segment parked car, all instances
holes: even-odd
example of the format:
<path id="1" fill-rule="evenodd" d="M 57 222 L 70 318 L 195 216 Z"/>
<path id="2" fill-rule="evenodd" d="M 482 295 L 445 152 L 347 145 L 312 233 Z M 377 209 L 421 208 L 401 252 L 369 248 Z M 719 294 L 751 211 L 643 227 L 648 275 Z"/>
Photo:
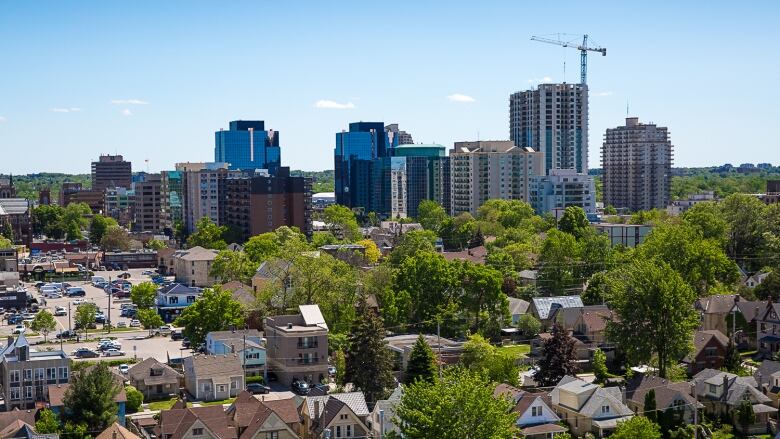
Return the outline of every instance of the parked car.
<path id="1" fill-rule="evenodd" d="M 161 335 L 166 336 L 170 335 L 172 331 L 172 326 L 170 325 L 162 325 L 164 326 L 160 326 L 157 330 L 156 333 Z"/>
<path id="2" fill-rule="evenodd" d="M 292 391 L 297 394 L 300 395 L 306 395 L 310 392 L 310 388 L 309 384 L 304 381 L 301 381 L 297 380 L 292 382 Z"/>
<path id="3" fill-rule="evenodd" d="M 55 309 L 54 316 L 65 316 L 67 315 L 67 311 L 65 307 L 61 306 L 56 306 Z"/>
<path id="4" fill-rule="evenodd" d="M 119 350 L 121 349 L 121 345 L 120 343 L 113 340 L 109 340 L 109 341 L 99 343 L 97 347 L 98 352 L 99 351 L 103 351 L 104 352 L 111 349 Z"/>
<path id="5" fill-rule="evenodd" d="M 97 313 L 95 316 L 95 323 L 105 324 L 106 322 L 106 316 L 102 313 Z"/>
<path id="6" fill-rule="evenodd" d="M 82 304 L 87 302 L 85 301 L 87 300 L 82 299 L 77 299 L 72 302 L 72 305 L 77 306 Z"/>
<path id="7" fill-rule="evenodd" d="M 12 332 L 12 334 L 21 334 L 25 332 L 26 328 L 24 325 L 19 324 L 15 326 Z"/>
<path id="8" fill-rule="evenodd" d="M 130 327 L 139 327 L 141 326 L 140 321 L 136 319 L 132 319 L 130 322 Z"/>
<path id="9" fill-rule="evenodd" d="M 59 339 L 66 339 L 76 337 L 76 332 L 71 330 L 65 330 L 61 332 L 57 334 L 56 333 L 56 338 Z"/>
<path id="10" fill-rule="evenodd" d="M 246 386 L 246 390 L 253 394 L 267 394 L 271 391 L 270 387 L 264 385 L 259 383 L 251 383 Z"/>
<path id="11" fill-rule="evenodd" d="M 123 321 L 119 321 L 116 325 L 117 328 L 127 328 L 127 322 Z"/>
<path id="12" fill-rule="evenodd" d="M 126 364 L 120 364 L 118 368 L 119 372 L 123 374 L 127 374 L 129 371 L 129 366 Z"/>
<path id="13" fill-rule="evenodd" d="M 22 320 L 23 320 L 21 315 L 13 315 L 8 318 L 8 324 L 10 325 L 14 325 L 21 324 Z"/>
<path id="14" fill-rule="evenodd" d="M 101 355 L 100 354 L 94 351 L 87 348 L 80 348 L 76 350 L 75 350 L 73 354 L 75 358 L 97 358 Z"/>
<path id="15" fill-rule="evenodd" d="M 137 314 L 137 310 L 133 308 L 125 308 L 120 311 L 120 317 L 133 317 Z"/>
<path id="16" fill-rule="evenodd" d="M 103 355 L 107 357 L 118 356 L 124 356 L 125 354 L 124 352 L 117 349 L 108 349 L 104 351 L 103 350 Z"/>
<path id="17" fill-rule="evenodd" d="M 154 276 L 157 274 L 154 271 L 150 270 L 144 270 L 142 273 L 142 275 L 150 276 Z"/>
<path id="18" fill-rule="evenodd" d="M 172 331 L 171 334 L 171 339 L 175 341 L 179 340 L 183 340 L 183 334 L 180 330 L 178 331 Z"/>
<path id="19" fill-rule="evenodd" d="M 186 349 L 191 347 L 191 343 L 189 339 L 185 337 L 182 341 L 182 347 Z"/>
<path id="20" fill-rule="evenodd" d="M 67 293 L 66 293 L 68 297 L 84 297 L 86 296 L 86 292 L 83 288 L 79 287 L 71 287 L 67 289 Z"/>

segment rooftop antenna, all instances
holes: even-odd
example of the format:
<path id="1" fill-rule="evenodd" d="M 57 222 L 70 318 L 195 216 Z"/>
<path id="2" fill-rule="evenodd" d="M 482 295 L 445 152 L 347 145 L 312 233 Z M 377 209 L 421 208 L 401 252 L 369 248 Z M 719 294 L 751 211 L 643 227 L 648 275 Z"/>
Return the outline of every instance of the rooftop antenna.
<path id="1" fill-rule="evenodd" d="M 564 60 L 563 65 L 563 82 L 566 83 L 566 63 Z"/>
<path id="2" fill-rule="evenodd" d="M 630 116 L 629 115 L 629 99 L 627 99 L 626 106 L 626 117 Z"/>

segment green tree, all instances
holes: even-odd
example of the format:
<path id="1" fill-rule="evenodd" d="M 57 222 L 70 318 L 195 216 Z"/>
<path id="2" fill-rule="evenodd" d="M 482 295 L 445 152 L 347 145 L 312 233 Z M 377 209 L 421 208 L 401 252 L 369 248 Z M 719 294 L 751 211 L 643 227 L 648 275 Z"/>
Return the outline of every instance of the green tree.
<path id="1" fill-rule="evenodd" d="M 615 257 L 609 237 L 605 234 L 599 233 L 591 228 L 587 228 L 580 232 L 579 244 L 581 251 L 581 263 L 577 274 L 579 279 L 586 279 L 598 272 L 611 269 L 615 264 Z"/>
<path id="2" fill-rule="evenodd" d="M 350 242 L 355 242 L 361 238 L 360 229 L 354 212 L 346 206 L 338 205 L 330 205 L 323 210 L 323 219 L 331 228 L 331 232 L 338 236 L 340 232 L 346 240 Z"/>
<path id="3" fill-rule="evenodd" d="M 753 291 L 758 299 L 765 300 L 770 299 L 774 301 L 780 296 L 780 264 L 777 268 L 773 269 L 762 282 L 762 283 L 756 286 Z"/>
<path id="4" fill-rule="evenodd" d="M 396 325 L 405 323 L 414 324 L 431 320 L 440 314 L 442 308 L 455 301 L 455 290 L 458 283 L 457 272 L 454 268 L 442 255 L 431 252 L 419 252 L 412 256 L 404 259 L 397 271 L 394 278 L 394 287 L 390 293 L 384 297 L 383 306 L 383 312 L 391 317 L 391 324 Z"/>
<path id="5" fill-rule="evenodd" d="M 763 241 L 763 234 L 766 225 L 763 220 L 767 206 L 756 197 L 748 194 L 732 194 L 724 199 L 720 204 L 722 213 L 728 225 L 728 238 L 727 249 L 728 255 L 739 263 L 746 265 L 750 268 L 756 266 L 754 258 L 760 251 Z"/>
<path id="6" fill-rule="evenodd" d="M 479 208 L 477 217 L 481 221 L 488 223 L 496 223 L 505 228 L 511 228 L 520 226 L 526 220 L 534 216 L 534 210 L 528 203 L 517 200 L 492 199 L 487 201 Z"/>
<path id="7" fill-rule="evenodd" d="M 752 404 L 749 400 L 743 400 L 738 407 L 737 412 L 735 416 L 735 420 L 738 425 L 742 427 L 743 434 L 746 434 L 750 425 L 754 424 L 756 421 L 756 416 Z"/>
<path id="8" fill-rule="evenodd" d="M 156 284 L 146 281 L 132 286 L 130 296 L 132 303 L 142 309 L 154 307 L 158 288 Z"/>
<path id="9" fill-rule="evenodd" d="M 108 230 L 109 224 L 105 217 L 99 214 L 95 214 L 92 218 L 90 225 L 90 242 L 93 244 L 100 244 L 103 237 Z"/>
<path id="10" fill-rule="evenodd" d="M 85 423 L 81 422 L 77 423 L 69 421 L 67 421 L 64 426 L 62 436 L 69 439 L 90 439 L 94 438 L 88 433 L 88 427 Z"/>
<path id="11" fill-rule="evenodd" d="M 126 251 L 131 248 L 131 240 L 129 234 L 122 228 L 118 226 L 112 226 L 107 229 L 100 241 L 100 247 L 104 250 L 117 250 Z"/>
<path id="12" fill-rule="evenodd" d="M 727 371 L 735 374 L 739 374 L 743 369 L 741 357 L 732 338 L 730 339 L 727 347 L 724 359 L 723 366 Z"/>
<path id="13" fill-rule="evenodd" d="M 381 252 L 377 246 L 375 242 L 370 239 L 366 239 L 355 242 L 357 244 L 362 246 L 366 249 L 365 252 L 365 257 L 367 262 L 372 265 L 377 263 L 381 256 Z"/>
<path id="14" fill-rule="evenodd" d="M 97 307 L 94 303 L 86 302 L 88 303 L 83 303 L 77 306 L 76 311 L 74 318 L 74 321 L 76 325 L 83 329 L 85 340 L 87 336 L 87 330 L 90 324 L 94 323 L 97 311 Z"/>
<path id="15" fill-rule="evenodd" d="M 78 373 L 72 373 L 70 387 L 66 390 L 63 401 L 67 409 L 66 414 L 67 420 L 76 423 L 85 423 L 89 431 L 103 431 L 116 420 L 117 408 L 114 398 L 121 390 L 106 362 L 99 362 L 95 365 Z"/>
<path id="16" fill-rule="evenodd" d="M 64 237 L 64 230 L 62 226 L 62 221 L 64 210 L 61 206 L 55 205 L 42 205 L 33 209 L 32 214 L 33 232 L 43 234 L 52 239 L 60 239 Z"/>
<path id="17" fill-rule="evenodd" d="M 493 397 L 494 386 L 486 377 L 468 369 L 456 367 L 447 370 L 442 379 L 433 381 L 419 380 L 407 386 L 396 410 L 396 415 L 401 437 L 408 439 L 426 439 L 430 438 L 445 439 L 480 438 L 510 439 L 519 435 L 516 426 L 516 414 L 511 412 L 512 404 L 506 399 Z"/>
<path id="18" fill-rule="evenodd" d="M 609 374 L 606 363 L 606 355 L 600 348 L 596 348 L 593 354 L 593 359 L 592 361 L 594 373 L 597 382 L 604 383 L 609 376 Z"/>
<path id="19" fill-rule="evenodd" d="M 48 409 L 44 409 L 39 412 L 38 420 L 35 423 L 35 431 L 39 434 L 56 434 L 60 433 L 61 426 L 58 417 L 52 410 Z"/>
<path id="20" fill-rule="evenodd" d="M 206 334 L 213 331 L 227 330 L 231 327 L 239 328 L 244 326 L 244 313 L 243 306 L 233 298 L 230 292 L 223 290 L 219 287 L 205 289 L 201 298 L 187 307 L 175 321 L 175 325 L 184 328 L 183 333 L 193 344 L 197 345 L 205 341 Z"/>
<path id="21" fill-rule="evenodd" d="M 558 229 L 563 232 L 568 233 L 579 239 L 585 231 L 589 229 L 590 224 L 587 218 L 585 211 L 579 206 L 567 206 L 558 223 Z"/>
<path id="22" fill-rule="evenodd" d="M 31 329 L 44 335 L 44 342 L 46 342 L 48 334 L 56 329 L 57 325 L 56 319 L 54 317 L 48 310 L 42 310 L 37 313 L 30 325 Z"/>
<path id="23" fill-rule="evenodd" d="M 508 383 L 514 386 L 518 384 L 519 371 L 515 363 L 515 358 L 499 353 L 497 349 L 481 336 L 477 334 L 469 336 L 468 342 L 464 343 L 463 350 L 460 360 L 460 364 L 465 367 L 472 370 L 478 371 L 486 376 L 491 382 Z"/>
<path id="24" fill-rule="evenodd" d="M 13 242 L 9 239 L 5 238 L 4 236 L 0 235 L 0 249 L 2 249 L 9 248 L 13 246 Z"/>
<path id="25" fill-rule="evenodd" d="M 250 284 L 253 276 L 259 264 L 252 262 L 244 251 L 221 250 L 217 255 L 211 267 L 210 275 L 216 279 L 221 283 L 227 283 L 233 281 L 239 281 L 245 284 Z"/>
<path id="26" fill-rule="evenodd" d="M 128 412 L 131 413 L 137 412 L 140 408 L 143 402 L 143 393 L 136 389 L 135 387 L 129 385 L 125 387 L 127 401 L 126 406 Z"/>
<path id="27" fill-rule="evenodd" d="M 489 320 L 495 323 L 493 326 L 497 333 L 508 321 L 509 315 L 507 296 L 502 292 L 503 277 L 500 272 L 487 266 L 466 261 L 457 262 L 456 272 L 461 284 L 460 308 L 465 312 L 473 316 L 473 330 L 484 331 L 485 321 Z"/>
<path id="28" fill-rule="evenodd" d="M 576 361 L 577 355 L 574 340 L 569 336 L 567 332 L 556 323 L 553 325 L 550 338 L 543 342 L 541 357 L 538 363 L 538 368 L 534 375 L 534 379 L 540 386 L 544 387 L 555 386 L 566 375 L 575 375 L 578 369 Z"/>
<path id="29" fill-rule="evenodd" d="M 423 231 L 415 230 L 406 233 L 402 236 L 399 243 L 389 255 L 389 260 L 391 264 L 397 267 L 407 258 L 414 256 L 421 252 L 435 252 L 435 248 L 436 234 L 428 230 Z"/>
<path id="30" fill-rule="evenodd" d="M 424 200 L 419 203 L 417 219 L 424 229 L 433 231 L 438 233 L 442 224 L 448 217 L 445 210 L 438 202 L 430 200 Z"/>
<path id="31" fill-rule="evenodd" d="M 148 241 L 147 241 L 145 245 L 148 249 L 156 250 L 158 251 L 167 247 L 166 243 L 164 241 L 156 239 L 152 239 Z"/>
<path id="32" fill-rule="evenodd" d="M 695 229 L 704 239 L 710 239 L 721 244 L 722 246 L 726 245 L 728 237 L 728 224 L 718 204 L 714 202 L 702 202 L 694 205 L 682 215 L 683 222 Z"/>
<path id="33" fill-rule="evenodd" d="M 654 389 L 651 388 L 645 395 L 644 400 L 644 412 L 645 416 L 654 422 L 658 422 L 658 414 L 656 410 L 656 398 Z"/>
<path id="34" fill-rule="evenodd" d="M 366 395 L 366 399 L 371 407 L 377 401 L 386 397 L 389 391 L 394 385 L 392 354 L 387 348 L 385 339 L 385 328 L 382 320 L 367 304 L 363 297 L 358 305 L 357 317 L 349 335 L 349 348 L 346 354 L 346 374 L 345 379 Z"/>
<path id="35" fill-rule="evenodd" d="M 538 288 L 548 295 L 564 295 L 573 289 L 578 289 L 583 280 L 578 277 L 581 261 L 579 257 L 581 252 L 580 247 L 573 235 L 556 230 L 550 230 L 542 246 L 541 253 L 539 259 Z"/>
<path id="36" fill-rule="evenodd" d="M 244 252 L 246 253 L 250 260 L 256 263 L 260 263 L 268 259 L 277 255 L 281 245 L 277 235 L 272 232 L 268 232 L 250 237 L 244 245 Z"/>
<path id="37" fill-rule="evenodd" d="M 624 273 L 622 288 L 618 288 L 611 300 L 612 308 L 621 319 L 607 321 L 607 333 L 609 338 L 619 345 L 631 364 L 647 364 L 655 355 L 659 365 L 659 375 L 666 379 L 668 366 L 689 352 L 693 332 L 699 323 L 698 312 L 691 306 L 696 298 L 696 294 L 677 272 L 664 262 L 659 260 L 636 260 Z"/>
<path id="38" fill-rule="evenodd" d="M 143 327 L 148 330 L 151 335 L 154 329 L 158 328 L 164 324 L 162 319 L 155 309 L 151 308 L 140 308 L 137 312 L 137 318 Z"/>
<path id="39" fill-rule="evenodd" d="M 405 381 L 408 385 L 418 380 L 424 380 L 431 381 L 436 378 L 437 366 L 435 356 L 432 350 L 421 333 L 412 349 L 406 370 Z"/>
<path id="40" fill-rule="evenodd" d="M 661 439 L 662 437 L 659 426 L 649 419 L 641 416 L 636 416 L 626 421 L 619 422 L 614 432 L 610 437 L 616 439 Z"/>
<path id="41" fill-rule="evenodd" d="M 346 362 L 346 355 L 343 350 L 340 349 L 335 351 L 332 356 L 333 365 L 336 369 L 335 380 L 337 385 L 342 386 L 345 384 Z"/>
<path id="42" fill-rule="evenodd" d="M 187 239 L 187 246 L 191 248 L 197 246 L 209 249 L 223 250 L 227 247 L 227 243 L 223 240 L 223 235 L 226 231 L 228 227 L 216 225 L 210 217 L 204 216 L 199 219 L 196 224 L 196 229 Z"/>
<path id="43" fill-rule="evenodd" d="M 537 319 L 530 313 L 526 313 L 521 315 L 518 321 L 517 327 L 524 337 L 528 339 L 534 338 L 538 335 L 542 328 L 541 322 Z"/>

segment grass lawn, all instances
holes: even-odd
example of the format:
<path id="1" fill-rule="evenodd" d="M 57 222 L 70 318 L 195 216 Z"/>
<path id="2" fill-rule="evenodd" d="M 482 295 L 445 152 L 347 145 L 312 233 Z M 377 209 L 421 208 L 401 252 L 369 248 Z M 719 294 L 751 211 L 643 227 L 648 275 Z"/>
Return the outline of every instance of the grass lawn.
<path id="1" fill-rule="evenodd" d="M 167 410 L 171 408 L 177 399 L 172 397 L 170 400 L 166 400 L 149 402 L 148 405 L 149 410 Z"/>
<path id="2" fill-rule="evenodd" d="M 516 345 L 510 345 L 498 347 L 497 350 L 498 352 L 513 356 L 516 358 L 527 356 L 530 352 L 530 344 L 518 344 Z"/>
<path id="3" fill-rule="evenodd" d="M 232 404 L 236 398 L 228 398 L 228 399 L 217 401 L 202 402 L 198 403 L 202 406 L 210 406 L 217 405 Z"/>

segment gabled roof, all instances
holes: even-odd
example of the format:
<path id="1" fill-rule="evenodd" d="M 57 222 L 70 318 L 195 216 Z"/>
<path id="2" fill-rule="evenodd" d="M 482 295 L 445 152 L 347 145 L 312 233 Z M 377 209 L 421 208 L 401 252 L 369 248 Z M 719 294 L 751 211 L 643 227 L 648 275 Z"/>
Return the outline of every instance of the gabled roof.
<path id="1" fill-rule="evenodd" d="M 563 392 L 585 397 L 584 403 L 579 407 L 567 407 L 585 416 L 596 418 L 600 418 L 601 410 L 601 406 L 608 404 L 615 410 L 608 416 L 613 417 L 633 416 L 633 412 L 623 403 L 620 389 L 615 387 L 605 388 L 586 382 L 578 378 L 570 376 L 565 376 L 553 390 L 550 394 L 551 398 L 553 404 L 560 404 L 560 393 Z"/>
<path id="2" fill-rule="evenodd" d="M 234 299 L 245 305 L 252 305 L 255 303 L 256 299 L 252 290 L 250 286 L 246 285 L 239 281 L 234 281 L 222 284 L 222 289 L 230 292 L 233 298 Z"/>
<path id="3" fill-rule="evenodd" d="M 152 357 L 148 357 L 143 361 L 132 366 L 128 372 L 128 376 L 135 381 L 141 381 L 147 385 L 155 385 L 165 383 L 178 383 L 180 375 L 177 371 L 165 364 Z M 159 373 L 152 374 L 152 370 Z"/>
<path id="4" fill-rule="evenodd" d="M 347 393 L 336 393 L 323 396 L 307 397 L 306 401 L 308 413 L 311 419 L 315 419 L 316 415 L 315 410 L 317 406 L 317 402 L 321 403 L 321 409 L 326 404 L 329 399 L 334 398 L 348 405 L 353 412 L 358 416 L 367 416 L 369 412 L 363 392 L 349 392 Z"/>
<path id="5" fill-rule="evenodd" d="M 751 322 L 759 316 L 766 307 L 766 302 L 762 301 L 740 301 L 736 304 L 738 308 L 747 322 Z"/>
<path id="6" fill-rule="evenodd" d="M 230 422 L 221 405 L 214 406 L 192 407 L 181 409 L 164 410 L 160 412 L 160 420 L 159 425 L 161 437 L 167 437 L 171 439 L 182 439 L 185 435 L 189 435 L 191 427 L 196 421 L 200 421 L 204 426 L 216 436 L 221 439 L 237 439 L 237 433 L 235 428 Z"/>
<path id="7" fill-rule="evenodd" d="M 217 250 L 210 249 L 206 249 L 200 246 L 196 246 L 189 249 L 180 251 L 174 254 L 174 257 L 187 261 L 212 261 L 215 259 L 218 252 Z"/>
<path id="8" fill-rule="evenodd" d="M 509 302 L 509 310 L 511 315 L 521 314 L 525 314 L 530 306 L 530 303 L 522 299 L 510 297 L 508 298 Z"/>
<path id="9" fill-rule="evenodd" d="M 140 437 L 131 432 L 127 429 L 115 422 L 107 428 L 105 430 L 95 437 L 95 439 L 141 439 Z"/>
<path id="10" fill-rule="evenodd" d="M 276 278 L 280 272 L 281 273 L 286 272 L 290 269 L 291 263 L 287 261 L 275 258 L 262 262 L 256 271 L 254 276 L 262 278 Z"/>
<path id="11" fill-rule="evenodd" d="M 693 342 L 694 348 L 692 352 L 687 355 L 684 361 L 689 362 L 694 362 L 696 358 L 700 355 L 707 345 L 708 345 L 714 340 L 724 348 L 728 345 L 729 341 L 728 337 L 718 330 L 708 330 L 704 331 L 697 331 L 694 333 Z"/>
<path id="12" fill-rule="evenodd" d="M 780 361 L 768 360 L 764 360 L 753 375 L 756 381 L 759 386 L 768 385 L 770 389 L 775 389 L 773 376 L 777 376 L 780 377 Z M 771 391 L 774 393 L 780 392 L 780 389 Z"/>
<path id="13" fill-rule="evenodd" d="M 537 312 L 540 319 L 544 320 L 548 319 L 553 309 L 558 308 L 568 308 L 583 307 L 584 305 L 580 296 L 559 296 L 555 297 L 541 297 L 533 298 L 532 302 Z"/>
<path id="14" fill-rule="evenodd" d="M 198 289 L 183 284 L 177 283 L 173 283 L 159 288 L 158 293 L 163 295 L 174 294 L 192 294 L 196 295 L 201 293 Z"/>
<path id="15" fill-rule="evenodd" d="M 698 299 L 695 306 L 705 314 L 726 314 L 731 312 L 737 302 L 739 302 L 739 295 L 730 294 L 728 295 L 718 295 L 703 297 Z"/>
<path id="16" fill-rule="evenodd" d="M 656 407 L 662 410 L 671 406 L 675 400 L 682 400 L 686 403 L 697 407 L 700 405 L 694 396 L 691 395 L 691 384 L 687 382 L 674 382 L 652 375 L 637 374 L 632 379 L 627 382 L 625 387 L 626 395 L 626 400 L 642 405 L 644 404 L 645 396 L 651 389 L 655 392 Z"/>
<path id="17" fill-rule="evenodd" d="M 770 402 L 770 398 L 765 395 L 757 389 L 758 385 L 754 377 L 741 377 L 733 374 L 712 369 L 704 369 L 693 377 L 692 382 L 696 387 L 696 392 L 698 396 L 707 393 L 707 385 L 724 386 L 724 381 L 727 388 L 725 393 L 722 394 L 721 400 L 729 405 L 739 405 L 746 394 L 759 403 Z"/>
<path id="18" fill-rule="evenodd" d="M 231 376 L 243 376 L 244 374 L 241 363 L 237 355 L 232 354 L 230 355 L 196 355 L 184 358 L 185 366 L 185 370 L 192 368 L 194 374 L 197 379 L 205 379 L 212 377 L 216 379 L 220 379 L 224 382 L 228 382 Z"/>

